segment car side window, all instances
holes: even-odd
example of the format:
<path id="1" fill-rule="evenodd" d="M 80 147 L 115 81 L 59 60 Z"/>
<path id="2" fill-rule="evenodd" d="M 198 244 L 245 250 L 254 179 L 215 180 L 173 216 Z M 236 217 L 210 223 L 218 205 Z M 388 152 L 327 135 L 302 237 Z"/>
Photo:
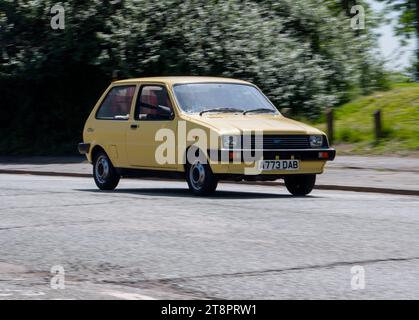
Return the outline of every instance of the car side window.
<path id="1" fill-rule="evenodd" d="M 129 86 L 115 86 L 110 90 L 100 106 L 96 115 L 96 119 L 113 120 L 129 120 L 130 109 L 136 86 L 134 84 Z"/>
<path id="2" fill-rule="evenodd" d="M 163 86 L 157 85 L 142 85 L 136 104 L 135 120 L 171 120 L 173 117 L 173 109 L 172 104 L 168 95 L 167 89 Z"/>

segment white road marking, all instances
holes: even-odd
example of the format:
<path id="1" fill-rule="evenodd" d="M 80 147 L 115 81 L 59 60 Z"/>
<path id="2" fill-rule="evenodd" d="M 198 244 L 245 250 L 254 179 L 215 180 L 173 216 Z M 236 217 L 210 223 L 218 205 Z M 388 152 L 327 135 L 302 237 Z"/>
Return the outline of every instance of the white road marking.
<path id="1" fill-rule="evenodd" d="M 104 294 L 109 295 L 114 297 L 123 299 L 128 300 L 156 300 L 156 299 L 149 296 L 144 295 L 140 294 L 123 292 L 111 291 L 112 292 L 108 291 L 109 292 L 101 292 Z"/>
<path id="2" fill-rule="evenodd" d="M 24 290 L 18 289 L 2 289 L 4 290 L 0 290 L 0 296 L 3 297 L 16 295 L 27 296 L 40 296 L 45 295 L 45 293 L 41 291 L 36 291 L 28 290 L 22 289 Z"/>
<path id="3" fill-rule="evenodd" d="M 40 296 L 45 295 L 45 293 L 40 291 L 41 292 L 34 292 L 28 291 L 30 292 L 25 292 L 20 295 L 25 296 Z"/>

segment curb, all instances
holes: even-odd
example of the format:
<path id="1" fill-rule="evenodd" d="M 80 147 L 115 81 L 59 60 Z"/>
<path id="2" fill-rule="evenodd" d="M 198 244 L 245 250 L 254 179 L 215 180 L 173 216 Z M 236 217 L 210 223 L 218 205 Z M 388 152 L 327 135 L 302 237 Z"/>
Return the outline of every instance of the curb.
<path id="1" fill-rule="evenodd" d="M 415 196 L 419 196 L 419 190 L 394 189 L 388 188 L 353 186 L 327 185 L 316 185 L 313 189 L 322 190 L 349 191 L 352 192 L 377 193 L 386 194 L 404 195 Z M 0 174 L 25 174 L 43 176 L 55 176 L 74 177 L 91 178 L 92 174 L 82 173 L 58 172 L 34 171 L 26 170 L 4 169 L 0 169 Z M 228 181 L 228 183 L 234 183 L 254 185 L 269 186 L 284 186 L 284 182 L 266 182 L 239 181 L 241 182 Z M 161 180 L 166 181 L 165 179 L 151 178 L 140 178 L 146 180 Z M 173 181 L 181 181 L 176 179 L 170 179 Z"/>
<path id="2" fill-rule="evenodd" d="M 76 177 L 92 177 L 92 175 L 90 174 L 79 173 L 63 172 L 57 172 L 37 171 L 26 170 L 6 169 L 0 169 L 0 174 L 25 174 L 41 176 L 55 176 Z"/>
<path id="3" fill-rule="evenodd" d="M 361 167 L 348 165 L 344 165 L 340 166 L 330 166 L 325 168 L 328 170 L 333 169 L 359 170 L 370 170 L 384 172 L 382 171 L 396 172 L 419 173 L 419 170 L 417 169 L 402 169 L 384 168 L 383 168 Z"/>

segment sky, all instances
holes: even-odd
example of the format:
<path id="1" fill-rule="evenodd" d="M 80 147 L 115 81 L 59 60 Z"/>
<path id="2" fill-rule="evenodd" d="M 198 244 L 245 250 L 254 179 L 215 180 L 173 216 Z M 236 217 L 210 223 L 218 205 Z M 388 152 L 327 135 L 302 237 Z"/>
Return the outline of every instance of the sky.
<path id="1" fill-rule="evenodd" d="M 408 46 L 402 47 L 400 44 L 400 40 L 394 33 L 393 28 L 397 21 L 397 14 L 395 13 L 389 17 L 393 18 L 392 19 L 392 24 L 382 23 L 380 27 L 377 31 L 381 35 L 379 39 L 379 48 L 383 56 L 386 60 L 389 59 L 385 65 L 388 69 L 397 70 L 402 70 L 410 65 L 410 60 L 413 55 L 416 47 L 415 38 L 410 41 Z M 378 12 L 382 10 L 385 6 L 385 4 L 378 2 L 374 0 L 368 0 L 374 10 Z M 368 18 L 366 15 L 366 26 L 368 26 Z"/>

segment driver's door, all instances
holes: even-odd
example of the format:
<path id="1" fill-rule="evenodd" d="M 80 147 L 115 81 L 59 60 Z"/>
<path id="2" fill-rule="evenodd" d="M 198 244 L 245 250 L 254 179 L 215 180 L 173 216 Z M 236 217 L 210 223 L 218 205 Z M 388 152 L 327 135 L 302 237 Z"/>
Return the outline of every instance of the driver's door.
<path id="1" fill-rule="evenodd" d="M 157 131 L 164 128 L 172 130 L 176 138 L 177 125 L 174 116 L 173 105 L 168 94 L 167 89 L 164 85 L 158 84 L 144 84 L 140 87 L 136 101 L 136 105 L 134 111 L 134 115 L 128 127 L 127 138 L 127 149 L 128 161 L 131 166 L 139 167 L 158 168 L 177 168 L 176 163 L 169 163 L 162 165 L 158 163 L 155 156 L 157 148 L 162 142 L 155 139 Z"/>

